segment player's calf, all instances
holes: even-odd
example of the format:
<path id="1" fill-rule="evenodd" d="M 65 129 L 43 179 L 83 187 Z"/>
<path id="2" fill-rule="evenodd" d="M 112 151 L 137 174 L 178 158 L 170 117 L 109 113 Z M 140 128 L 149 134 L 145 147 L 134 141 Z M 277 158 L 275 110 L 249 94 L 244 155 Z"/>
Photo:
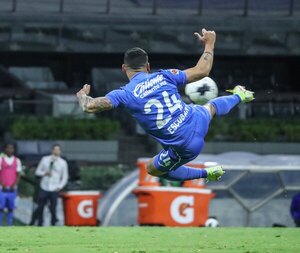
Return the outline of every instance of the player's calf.
<path id="1" fill-rule="evenodd" d="M 154 164 L 154 158 L 153 158 L 148 162 L 147 167 L 147 171 L 149 175 L 150 173 L 150 175 L 159 177 L 167 173 L 165 172 L 163 172 L 157 169 Z"/>
<path id="2" fill-rule="evenodd" d="M 218 97 L 214 99 L 210 100 L 208 104 L 212 105 L 214 108 L 215 115 L 220 116 L 228 114 L 231 110 L 232 109 L 241 102 L 241 101 L 238 95 L 229 95 L 231 96 L 226 96 Z"/>
<path id="3" fill-rule="evenodd" d="M 182 181 L 203 178 L 207 178 L 208 181 L 216 181 L 220 180 L 222 175 L 225 173 L 222 168 L 221 166 L 216 166 L 205 169 L 192 168 L 184 165 L 182 165 L 174 169 L 166 171 L 162 171 L 158 168 L 155 167 L 155 162 L 154 162 L 157 157 L 155 157 L 150 160 L 147 166 L 147 170 L 150 175 L 164 178 L 173 181 Z"/>
<path id="4" fill-rule="evenodd" d="M 149 161 L 147 168 L 148 173 L 153 176 L 161 177 L 169 180 L 176 181 L 181 181 L 197 179 L 202 178 L 206 178 L 210 181 L 214 181 L 219 180 L 224 173 L 221 166 L 216 166 L 208 169 L 204 169 L 194 168 L 184 165 L 194 159 L 194 156 L 189 159 L 183 158 L 178 154 L 176 150 L 170 148 L 167 150 L 163 150 L 156 156 Z"/>
<path id="5" fill-rule="evenodd" d="M 244 88 L 245 87 L 239 86 L 234 86 L 236 87 L 232 90 L 226 90 L 231 93 L 232 91 L 233 95 L 218 97 L 209 101 L 210 102 L 203 107 L 206 107 L 213 117 L 215 113 L 218 116 L 226 115 L 227 114 L 237 105 L 242 102 L 243 103 L 249 102 L 253 100 L 254 100 L 254 92 L 249 91 Z M 213 105 L 214 109 L 211 108 Z"/>

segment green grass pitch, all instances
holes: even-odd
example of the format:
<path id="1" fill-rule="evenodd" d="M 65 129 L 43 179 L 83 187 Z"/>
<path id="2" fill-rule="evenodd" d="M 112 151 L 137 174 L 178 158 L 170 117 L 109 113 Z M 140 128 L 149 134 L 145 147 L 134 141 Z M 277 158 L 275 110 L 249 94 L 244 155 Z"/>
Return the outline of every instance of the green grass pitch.
<path id="1" fill-rule="evenodd" d="M 300 229 L 292 228 L 219 228 L 215 229 L 209 228 L 176 228 L 154 227 L 112 227 L 108 228 L 94 227 L 13 227 L 9 228 L 5 227 L 0 227 L 0 252 L 15 253 L 23 252 L 36 253 L 92 253 L 96 252 L 125 253 L 172 252 L 219 253 L 276 253 L 274 252 L 296 253 L 300 253 Z"/>

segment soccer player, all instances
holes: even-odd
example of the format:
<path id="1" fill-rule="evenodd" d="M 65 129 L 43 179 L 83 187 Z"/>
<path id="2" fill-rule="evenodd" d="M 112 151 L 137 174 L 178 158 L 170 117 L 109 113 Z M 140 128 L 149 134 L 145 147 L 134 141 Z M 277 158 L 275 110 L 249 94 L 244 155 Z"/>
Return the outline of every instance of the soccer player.
<path id="1" fill-rule="evenodd" d="M 130 80 L 128 84 L 121 88 L 111 91 L 104 97 L 93 98 L 89 96 L 90 86 L 86 84 L 77 94 L 80 105 L 85 112 L 92 113 L 112 109 L 118 107 L 122 107 L 127 111 L 136 119 L 146 132 L 161 144 L 163 148 L 156 156 L 149 161 L 147 168 L 149 174 L 155 176 L 162 177 L 171 180 L 178 180 L 180 181 L 201 178 L 206 178 L 210 181 L 215 181 L 220 179 L 224 172 L 221 166 L 212 167 L 201 170 L 184 165 L 197 157 L 201 151 L 204 143 L 204 138 L 208 130 L 209 124 L 214 115 L 221 116 L 226 114 L 234 107 L 242 102 L 248 102 L 254 99 L 253 92 L 247 91 L 241 86 L 237 86 L 231 91 L 233 95 L 220 97 L 213 99 L 203 106 L 197 105 L 188 105 L 183 102 L 176 87 L 199 80 L 209 75 L 213 62 L 213 53 L 216 36 L 215 32 L 202 29 L 202 34 L 194 33 L 198 40 L 204 43 L 204 52 L 195 66 L 191 68 L 181 71 L 176 69 L 162 70 L 154 73 L 150 73 L 150 66 L 147 53 L 142 48 L 133 48 L 126 51 L 124 57 L 124 63 L 122 66 L 122 70 Z"/>
<path id="2" fill-rule="evenodd" d="M 13 224 L 13 211 L 15 208 L 15 200 L 17 196 L 17 186 L 19 181 L 20 173 L 22 170 L 21 160 L 14 156 L 14 145 L 10 143 L 5 145 L 5 149 L 4 154 L 0 158 L 0 187 L 1 185 L 0 192 L 0 227 L 2 224 L 3 214 L 5 207 L 7 210 L 7 217 L 6 222 L 9 227 Z"/>

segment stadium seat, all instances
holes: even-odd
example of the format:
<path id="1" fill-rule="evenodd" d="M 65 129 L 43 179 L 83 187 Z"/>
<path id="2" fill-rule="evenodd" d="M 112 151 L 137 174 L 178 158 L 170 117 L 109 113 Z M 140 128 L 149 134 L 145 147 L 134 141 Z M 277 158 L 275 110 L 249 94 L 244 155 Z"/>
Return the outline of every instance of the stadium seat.
<path id="1" fill-rule="evenodd" d="M 29 166 L 36 165 L 42 157 L 39 151 L 38 141 L 18 141 L 16 142 L 16 146 L 17 156 L 21 159 L 23 164 L 25 164 Z"/>
<path id="2" fill-rule="evenodd" d="M 31 155 L 39 155 L 39 151 L 38 142 L 36 141 L 17 141 L 16 146 L 18 155 L 20 156 Z"/>
<path id="3" fill-rule="evenodd" d="M 49 67 L 11 67 L 10 66 L 9 71 L 22 81 L 24 86 L 29 89 L 61 89 L 63 90 L 68 88 L 64 82 L 59 82 L 55 81 L 54 77 Z"/>
<path id="4" fill-rule="evenodd" d="M 267 10 L 269 13 L 273 13 L 269 11 L 285 12 L 286 14 L 289 8 L 290 0 L 263 0 L 265 1 L 257 0 L 252 0 L 250 1 L 249 2 L 249 10 L 252 11 L 258 12 L 262 12 L 265 14 Z"/>
<path id="5" fill-rule="evenodd" d="M 75 13 L 80 11 L 82 14 L 82 12 L 93 13 L 105 13 L 107 9 L 107 1 L 87 0 L 66 0 L 64 1 L 63 12 L 69 13 L 71 12 Z"/>
<path id="6" fill-rule="evenodd" d="M 24 0 L 20 1 L 17 1 L 15 11 L 18 12 L 58 12 L 59 10 L 59 0 L 48 0 L 44 1 L 34 0 Z"/>
<path id="7" fill-rule="evenodd" d="M 96 91 L 98 95 L 104 95 L 109 91 L 120 87 L 124 85 L 128 82 L 126 75 L 122 72 L 120 68 L 92 68 L 91 72 L 92 84 Z"/>
<path id="8" fill-rule="evenodd" d="M 56 142 L 54 141 L 40 141 L 38 142 L 39 154 L 42 155 L 46 155 L 50 154 L 53 146 Z"/>
<path id="9" fill-rule="evenodd" d="M 67 159 L 75 161 L 79 161 L 100 162 L 118 162 L 118 141 L 57 141 L 61 145 L 65 155 Z M 84 147 L 84 149 L 81 148 Z"/>
<path id="10" fill-rule="evenodd" d="M 30 90 L 39 89 L 48 89 L 63 90 L 68 88 L 64 82 L 53 81 L 49 82 L 39 81 L 27 81 L 26 84 L 27 88 L 32 89 Z"/>

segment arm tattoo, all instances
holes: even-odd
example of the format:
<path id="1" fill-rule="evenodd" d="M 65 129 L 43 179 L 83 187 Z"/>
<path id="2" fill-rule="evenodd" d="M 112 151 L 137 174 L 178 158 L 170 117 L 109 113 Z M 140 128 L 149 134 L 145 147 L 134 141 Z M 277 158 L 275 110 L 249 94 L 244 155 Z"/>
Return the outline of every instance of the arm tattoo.
<path id="1" fill-rule="evenodd" d="M 209 56 L 213 57 L 213 53 L 209 52 L 208 53 L 207 51 L 203 53 L 203 57 L 205 61 L 207 61 Z"/>
<path id="2" fill-rule="evenodd" d="M 79 103 L 82 109 L 82 110 L 86 112 L 87 110 L 88 103 L 92 100 L 92 98 L 86 95 L 82 96 L 79 98 Z"/>
<path id="3" fill-rule="evenodd" d="M 92 98 L 92 97 L 85 95 L 86 96 L 82 96 L 79 100 L 80 105 L 85 112 L 97 112 L 112 109 L 112 105 L 110 101 L 105 97 Z"/>
<path id="4" fill-rule="evenodd" d="M 92 98 L 89 102 L 89 109 L 97 111 L 102 111 L 112 109 L 112 105 L 110 100 L 109 100 L 105 97 L 98 97 L 96 98 Z"/>

